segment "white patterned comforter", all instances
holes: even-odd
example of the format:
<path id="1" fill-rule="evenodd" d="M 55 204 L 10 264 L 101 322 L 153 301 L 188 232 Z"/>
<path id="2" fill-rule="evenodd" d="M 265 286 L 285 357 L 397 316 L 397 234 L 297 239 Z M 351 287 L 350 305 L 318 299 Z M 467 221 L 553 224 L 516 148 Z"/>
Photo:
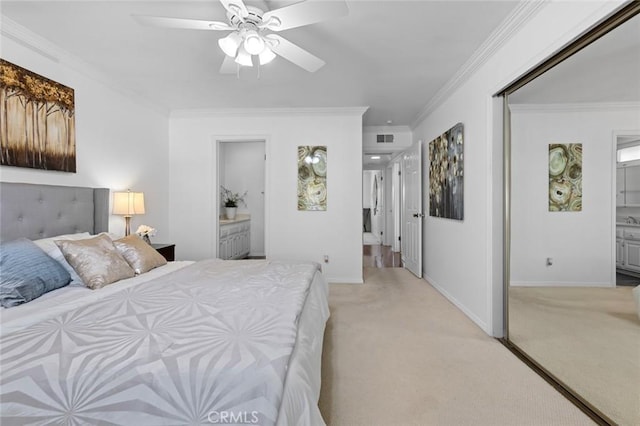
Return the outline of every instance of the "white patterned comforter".
<path id="1" fill-rule="evenodd" d="M 231 261 L 207 260 L 147 282 L 124 285 L 102 298 L 63 312 L 41 312 L 19 327 L 10 327 L 0 335 L 0 424 L 112 424 L 135 425 L 237 424 L 323 424 L 317 405 L 319 390 L 319 365 L 324 327 L 328 314 L 326 303 L 326 285 L 317 271 L 319 265 L 265 261 Z"/>

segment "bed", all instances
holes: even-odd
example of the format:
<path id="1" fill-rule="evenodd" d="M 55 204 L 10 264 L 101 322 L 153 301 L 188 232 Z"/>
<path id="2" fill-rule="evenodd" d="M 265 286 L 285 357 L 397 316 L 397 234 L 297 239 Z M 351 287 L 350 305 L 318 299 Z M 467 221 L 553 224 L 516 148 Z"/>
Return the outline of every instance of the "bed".
<path id="1" fill-rule="evenodd" d="M 274 261 L 226 261 L 212 259 L 196 262 L 171 262 L 93 290 L 73 282 L 13 308 L 0 308 L 0 424 L 121 424 L 152 425 L 213 424 L 308 425 L 325 424 L 318 409 L 321 357 L 324 328 L 329 315 L 326 283 L 317 263 Z M 103 240 L 108 223 L 109 190 L 0 182 L 0 238 L 3 243 L 25 237 L 36 242 L 62 235 L 90 234 L 81 241 Z"/>

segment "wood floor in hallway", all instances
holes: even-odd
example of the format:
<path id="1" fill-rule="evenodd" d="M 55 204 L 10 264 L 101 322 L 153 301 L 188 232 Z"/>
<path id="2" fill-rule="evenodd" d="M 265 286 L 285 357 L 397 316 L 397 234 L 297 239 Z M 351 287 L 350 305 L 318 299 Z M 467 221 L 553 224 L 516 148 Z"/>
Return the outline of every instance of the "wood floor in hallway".
<path id="1" fill-rule="evenodd" d="M 401 256 L 401 252 L 393 252 L 391 246 L 377 245 L 363 245 L 363 265 L 366 267 L 385 268 L 394 267 L 402 267 Z"/>

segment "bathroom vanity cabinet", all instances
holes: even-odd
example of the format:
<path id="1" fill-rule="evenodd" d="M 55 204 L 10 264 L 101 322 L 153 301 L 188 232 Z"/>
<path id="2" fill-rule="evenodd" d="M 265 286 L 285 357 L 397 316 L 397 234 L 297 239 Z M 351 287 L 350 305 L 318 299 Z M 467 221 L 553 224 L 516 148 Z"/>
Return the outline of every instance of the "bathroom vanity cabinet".
<path id="1" fill-rule="evenodd" d="M 631 226 L 633 225 L 624 226 L 618 225 L 616 228 L 616 267 L 622 270 L 640 273 L 640 226 Z"/>
<path id="2" fill-rule="evenodd" d="M 233 220 L 220 220 L 219 233 L 219 250 L 218 257 L 224 260 L 237 259 L 243 259 L 250 255 L 250 218 L 241 218 Z"/>

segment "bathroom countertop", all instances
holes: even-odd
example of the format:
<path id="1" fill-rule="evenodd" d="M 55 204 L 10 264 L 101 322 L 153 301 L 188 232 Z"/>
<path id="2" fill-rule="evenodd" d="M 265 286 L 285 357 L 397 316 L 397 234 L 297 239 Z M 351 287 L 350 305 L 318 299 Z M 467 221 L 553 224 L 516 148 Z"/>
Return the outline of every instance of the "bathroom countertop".
<path id="1" fill-rule="evenodd" d="M 222 225 L 232 224 L 241 222 L 248 221 L 251 219 L 250 215 L 246 214 L 239 214 L 232 220 L 227 219 L 223 216 L 221 216 L 219 220 L 219 224 Z"/>

